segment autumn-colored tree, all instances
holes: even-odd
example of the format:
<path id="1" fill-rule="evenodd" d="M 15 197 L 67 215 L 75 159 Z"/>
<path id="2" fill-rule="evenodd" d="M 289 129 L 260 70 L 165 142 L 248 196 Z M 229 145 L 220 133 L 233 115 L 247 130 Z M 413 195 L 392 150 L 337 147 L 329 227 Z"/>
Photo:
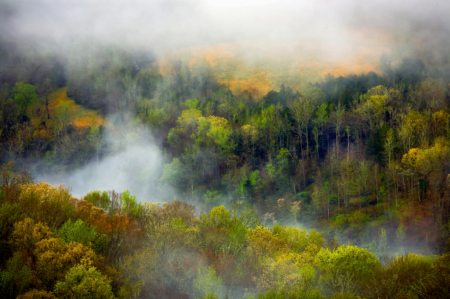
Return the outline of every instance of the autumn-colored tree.
<path id="1" fill-rule="evenodd" d="M 39 221 L 43 222 L 53 229 L 58 228 L 66 221 L 74 216 L 75 210 L 75 199 L 71 197 L 68 189 L 60 184 L 58 187 L 53 187 L 46 183 L 29 183 L 21 187 L 22 191 L 19 198 L 19 202 L 21 205 L 22 210 L 27 216 Z"/>
<path id="2" fill-rule="evenodd" d="M 21 190 L 21 186 L 32 182 L 33 180 L 32 174 L 24 170 L 18 169 L 14 167 L 15 163 L 11 161 L 2 165 L 2 169 L 0 173 L 0 187 L 2 191 L 2 195 L 0 199 L 2 202 L 4 201 L 12 203 L 19 201 L 19 197 Z"/>
<path id="3" fill-rule="evenodd" d="M 90 203 L 84 200 L 78 200 L 76 204 L 75 218 L 79 218 L 89 224 L 96 226 L 98 232 L 107 236 L 107 242 L 102 252 L 106 258 L 110 261 L 117 257 L 134 250 L 133 245 L 141 239 L 142 235 L 142 231 L 134 220 L 126 214 L 121 214 L 115 213 L 116 209 L 111 209 L 114 211 L 110 214 L 107 214 L 103 209 L 95 207 Z"/>

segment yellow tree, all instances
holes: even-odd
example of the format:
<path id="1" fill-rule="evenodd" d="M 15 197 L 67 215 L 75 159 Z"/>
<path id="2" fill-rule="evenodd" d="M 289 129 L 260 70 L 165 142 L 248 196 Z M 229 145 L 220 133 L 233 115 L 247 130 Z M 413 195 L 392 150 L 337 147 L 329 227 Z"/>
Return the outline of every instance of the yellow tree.
<path id="1" fill-rule="evenodd" d="M 414 173 L 417 174 L 418 184 L 418 196 L 420 201 L 421 197 L 420 186 L 420 180 L 423 179 L 427 180 L 432 187 L 437 183 L 442 183 L 442 180 L 433 183 L 430 179 L 430 173 L 442 173 L 442 168 L 443 162 L 449 157 L 449 148 L 444 138 L 437 138 L 433 147 L 423 149 L 415 148 L 410 149 L 402 158 L 402 163 L 406 172 L 410 175 L 411 184 L 411 188 L 413 188 L 413 179 Z"/>
<path id="2" fill-rule="evenodd" d="M 191 109 L 187 110 L 183 110 L 181 116 L 178 117 L 177 122 L 177 128 L 182 132 L 187 132 L 188 134 L 192 134 L 196 128 L 198 124 L 199 119 L 202 115 L 201 111 L 197 109 Z"/>
<path id="3" fill-rule="evenodd" d="M 407 115 L 403 117 L 398 135 L 402 143 L 404 151 L 407 152 L 418 141 L 426 142 L 429 130 L 428 128 L 429 123 L 426 116 L 416 111 L 410 110 Z"/>
<path id="4" fill-rule="evenodd" d="M 67 188 L 61 185 L 55 187 L 51 186 L 47 183 L 31 183 L 22 186 L 22 191 L 19 198 L 19 201 L 25 214 L 34 219 L 45 223 L 52 228 L 59 228 L 65 221 L 74 216 L 75 210 L 75 203 L 76 199 L 72 198 Z"/>

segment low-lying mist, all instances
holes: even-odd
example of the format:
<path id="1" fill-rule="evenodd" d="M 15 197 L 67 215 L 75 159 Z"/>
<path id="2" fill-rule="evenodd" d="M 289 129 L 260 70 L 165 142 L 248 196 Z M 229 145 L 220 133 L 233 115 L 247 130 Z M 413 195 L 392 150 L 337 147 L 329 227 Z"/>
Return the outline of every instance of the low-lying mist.
<path id="1" fill-rule="evenodd" d="M 138 201 L 147 201 L 151 202 L 162 201 L 173 195 L 170 190 L 158 188 L 158 183 L 165 160 L 164 156 L 159 145 L 148 128 L 141 124 L 134 124 L 128 117 L 114 116 L 108 117 L 106 127 L 98 141 L 108 152 L 101 157 L 95 157 L 90 162 L 78 169 L 53 173 L 40 173 L 37 167 L 32 170 L 38 181 L 44 181 L 54 185 L 62 184 L 70 188 L 74 197 L 81 198 L 93 189 L 102 191 L 113 190 L 120 193 L 128 190 L 137 197 Z"/>

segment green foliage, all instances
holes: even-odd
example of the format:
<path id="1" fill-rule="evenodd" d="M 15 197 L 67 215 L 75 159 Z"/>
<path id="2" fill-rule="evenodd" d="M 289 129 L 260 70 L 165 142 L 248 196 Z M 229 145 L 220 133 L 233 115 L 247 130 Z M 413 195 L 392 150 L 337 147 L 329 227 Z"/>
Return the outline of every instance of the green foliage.
<path id="1" fill-rule="evenodd" d="M 222 297 L 224 293 L 222 283 L 222 279 L 216 275 L 216 271 L 210 267 L 199 267 L 197 276 L 194 281 L 195 298 L 199 298 L 200 299 L 205 297 L 212 298 L 218 294 L 218 297 Z M 208 295 L 213 293 L 214 295 Z"/>
<path id="2" fill-rule="evenodd" d="M 70 269 L 66 275 L 64 281 L 56 283 L 54 290 L 55 295 L 59 298 L 80 298 L 110 299 L 115 298 L 112 291 L 111 284 L 110 286 L 111 281 L 100 273 L 95 267 L 90 267 L 88 268 L 83 265 L 79 265 Z"/>
<path id="3" fill-rule="evenodd" d="M 72 119 L 73 119 L 73 115 L 71 112 L 71 107 L 70 103 L 61 101 L 56 108 L 56 115 L 59 122 L 65 133 L 67 133 L 68 126 Z"/>
<path id="4" fill-rule="evenodd" d="M 83 258 L 120 267 L 122 276 L 114 281 L 114 294 L 124 297 L 185 298 L 194 296 L 194 279 L 218 280 L 231 291 L 247 288 L 250 293 L 270 291 L 262 296 L 274 298 L 303 298 L 324 295 L 333 298 L 384 298 L 449 298 L 448 257 L 430 258 L 408 255 L 390 261 L 390 241 L 394 240 L 400 248 L 413 244 L 423 252 L 443 252 L 450 231 L 442 224 L 449 219 L 448 198 L 450 183 L 447 171 L 449 148 L 448 79 L 411 61 L 402 64 L 409 72 L 387 68 L 386 73 L 333 78 L 329 76 L 322 82 L 302 84 L 301 94 L 285 86 L 260 98 L 257 90 L 233 94 L 224 83 L 236 70 L 226 69 L 226 80 L 216 77 L 216 70 L 206 64 L 195 68 L 179 60 L 166 68 L 113 48 L 94 54 L 87 50 L 85 57 L 71 54 L 61 68 L 67 74 L 69 95 L 80 104 L 106 112 L 131 111 L 131 122 L 149 126 L 158 139 L 168 136 L 163 150 L 173 161 L 165 165 L 159 183 L 161 200 L 167 200 L 165 188 L 170 187 L 185 200 L 204 201 L 208 212 L 196 218 L 193 206 L 175 201 L 169 204 L 142 204 L 126 190 L 121 197 L 93 190 L 82 201 L 72 198 L 68 189 L 41 183 L 34 184 L 31 176 L 13 169 L 11 162 L 5 165 L 1 174 L 0 223 L 1 282 L 17 293 L 18 288 L 11 272 L 20 272 L 24 265 L 33 272 L 29 287 L 33 288 L 22 298 L 51 297 L 56 280 L 62 283 L 65 274 Z M 56 81 L 60 72 L 40 74 L 43 67 L 37 67 L 35 75 L 12 76 L 0 88 L 0 157 L 4 162 L 11 158 L 48 157 L 42 171 L 63 171 L 75 168 L 94 157 L 98 160 L 110 150 L 103 145 L 102 126 L 91 123 L 78 129 L 77 114 L 67 100 L 55 101 L 50 88 L 65 85 Z M 370 250 L 328 243 L 328 249 L 321 249 L 325 244 L 323 236 L 339 238 Z M 16 70 L 27 69 L 27 60 L 42 66 L 39 59 L 17 59 L 17 51 L 10 51 L 11 63 L 21 61 Z M 281 225 L 293 221 L 308 227 L 320 227 L 324 234 Z M 272 228 L 262 227 L 255 210 L 247 204 L 255 207 Z M 96 257 L 93 250 L 107 254 L 107 258 Z M 374 255 L 387 262 L 382 268 Z M 22 263 L 12 263 L 19 252 Z M 38 93 L 46 103 L 36 104 Z M 97 60 L 107 62 L 100 68 L 96 67 Z M 200 296 L 217 296 L 205 290 Z M 198 265 L 210 264 L 207 271 Z M 104 124 L 113 131 L 116 125 Z M 360 160 L 365 153 L 369 160 Z"/>
<path id="5" fill-rule="evenodd" d="M 20 221 L 23 215 L 20 209 L 20 205 L 16 203 L 15 204 L 3 203 L 0 207 L 0 240 L 6 240 L 12 232 L 14 223 Z"/>
<path id="6" fill-rule="evenodd" d="M 29 285 L 32 275 L 30 268 L 25 265 L 22 260 L 20 253 L 15 253 L 13 257 L 7 261 L 5 271 L 0 271 L 0 290 L 3 298 L 14 298 L 25 291 Z"/>
<path id="7" fill-rule="evenodd" d="M 54 299 L 55 297 L 52 292 L 50 292 L 43 290 L 42 290 L 33 289 L 17 297 L 17 299 Z"/>
<path id="8" fill-rule="evenodd" d="M 220 207 L 215 207 L 211 210 L 209 214 L 203 213 L 200 218 L 201 224 L 208 227 L 227 228 L 231 227 L 232 223 L 232 219 L 231 214 L 224 206 L 218 206 Z"/>
<path id="9" fill-rule="evenodd" d="M 127 189 L 122 195 L 119 200 L 120 207 L 122 212 L 127 214 L 131 217 L 137 219 L 141 217 L 143 212 L 143 206 L 142 204 L 137 202 L 136 196 L 131 195 L 131 194 Z"/>
<path id="10" fill-rule="evenodd" d="M 272 229 L 273 235 L 286 241 L 286 243 L 290 246 L 292 250 L 299 253 L 303 252 L 309 245 L 313 244 L 319 248 L 323 247 L 324 243 L 324 240 L 322 236 L 322 233 L 318 233 L 314 230 L 312 230 L 308 233 L 304 230 L 299 229 L 294 227 L 288 227 L 282 226 L 278 224 L 275 224 Z"/>
<path id="11" fill-rule="evenodd" d="M 11 257 L 12 251 L 11 243 L 9 240 L 14 229 L 14 224 L 20 221 L 23 217 L 19 204 L 15 204 L 3 203 L 0 207 L 0 255 L 4 258 L 0 263 L 2 267 L 10 255 Z"/>
<path id="12" fill-rule="evenodd" d="M 276 292 L 275 290 L 271 290 L 265 293 L 260 293 L 257 298 L 260 299 L 321 299 L 325 298 L 322 296 L 318 290 L 310 290 L 306 292 L 302 291 L 301 289 L 297 290 L 295 290 L 287 291 L 283 288 Z M 248 297 L 246 298 L 250 298 L 252 297 Z"/>
<path id="13" fill-rule="evenodd" d="M 24 114 L 29 105 L 32 104 L 36 103 L 38 98 L 36 92 L 36 87 L 32 85 L 23 83 L 24 82 L 17 82 L 15 85 L 13 92 L 14 92 L 14 100 L 21 108 Z"/>
<path id="14" fill-rule="evenodd" d="M 378 250 L 377 252 L 381 255 L 379 256 L 382 257 L 386 255 L 387 251 L 388 248 L 386 231 L 384 228 L 381 228 L 379 235 Z"/>
<path id="15" fill-rule="evenodd" d="M 106 191 L 101 192 L 99 191 L 92 191 L 83 197 L 83 199 L 97 207 L 107 210 L 109 208 L 111 201 Z"/>
<path id="16" fill-rule="evenodd" d="M 199 100 L 197 99 L 189 99 L 191 100 L 186 100 L 185 103 L 186 108 L 190 109 L 194 109 L 198 108 L 199 104 Z"/>
<path id="17" fill-rule="evenodd" d="M 180 138 L 178 134 L 176 129 L 175 128 L 171 128 L 169 131 L 167 138 L 167 141 L 171 146 L 175 146 L 180 142 Z"/>
<path id="18" fill-rule="evenodd" d="M 75 242 L 80 243 L 86 246 L 92 246 L 95 252 L 99 253 L 103 249 L 107 242 L 107 238 L 106 235 L 97 233 L 95 226 L 90 226 L 80 219 L 73 222 L 70 218 L 61 228 L 56 231 L 56 235 L 60 238 L 66 243 Z"/>
<path id="19" fill-rule="evenodd" d="M 181 115 L 177 120 L 177 125 L 180 131 L 185 132 L 189 132 L 189 133 L 193 132 L 196 127 L 197 127 L 199 120 L 199 119 L 202 115 L 201 111 L 197 109 L 191 109 L 189 110 L 183 110 Z"/>
<path id="20" fill-rule="evenodd" d="M 320 88 L 313 86 L 315 87 L 311 87 L 302 92 L 303 97 L 308 101 L 313 104 L 317 106 L 319 106 L 325 103 L 327 99 L 326 100 L 326 96 Z"/>
<path id="21" fill-rule="evenodd" d="M 183 163 L 177 158 L 174 158 L 171 163 L 166 164 L 163 169 L 163 173 L 161 178 L 160 179 L 160 183 L 163 185 L 167 185 L 176 186 L 181 183 L 184 179 L 184 172 L 185 172 Z"/>
<path id="22" fill-rule="evenodd" d="M 332 299 L 357 299 L 361 298 L 359 296 L 355 296 L 353 293 L 349 292 L 342 293 L 336 292 L 329 298 Z"/>
<path id="23" fill-rule="evenodd" d="M 208 293 L 205 297 L 202 298 L 205 299 L 218 299 L 220 298 L 213 293 L 215 292 L 210 292 L 212 293 Z"/>
<path id="24" fill-rule="evenodd" d="M 216 206 L 222 199 L 222 194 L 218 192 L 220 191 L 215 190 L 211 191 L 209 190 L 205 193 L 204 198 L 204 200 L 207 205 L 212 206 Z"/>
<path id="25" fill-rule="evenodd" d="M 148 123 L 154 131 L 158 131 L 158 129 L 162 127 L 170 118 L 170 115 L 163 109 L 154 108 L 152 109 L 148 109 L 146 119 Z"/>
<path id="26" fill-rule="evenodd" d="M 342 246 L 331 252 L 328 248 L 320 250 L 316 257 L 316 261 L 318 268 L 323 272 L 320 279 L 326 293 L 342 292 L 352 292 L 358 294 L 364 293 L 367 289 L 369 283 L 374 279 L 377 272 L 382 268 L 381 264 L 374 254 L 371 253 L 366 249 L 359 248 L 355 246 Z"/>

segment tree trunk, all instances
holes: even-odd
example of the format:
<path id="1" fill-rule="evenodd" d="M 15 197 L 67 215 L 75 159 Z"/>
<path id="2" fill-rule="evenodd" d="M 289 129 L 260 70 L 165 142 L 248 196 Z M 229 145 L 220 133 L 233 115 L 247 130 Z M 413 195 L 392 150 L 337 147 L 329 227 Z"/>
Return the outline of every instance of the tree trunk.
<path id="1" fill-rule="evenodd" d="M 48 98 L 46 95 L 46 108 L 48 119 L 50 119 L 49 111 L 48 104 Z"/>

